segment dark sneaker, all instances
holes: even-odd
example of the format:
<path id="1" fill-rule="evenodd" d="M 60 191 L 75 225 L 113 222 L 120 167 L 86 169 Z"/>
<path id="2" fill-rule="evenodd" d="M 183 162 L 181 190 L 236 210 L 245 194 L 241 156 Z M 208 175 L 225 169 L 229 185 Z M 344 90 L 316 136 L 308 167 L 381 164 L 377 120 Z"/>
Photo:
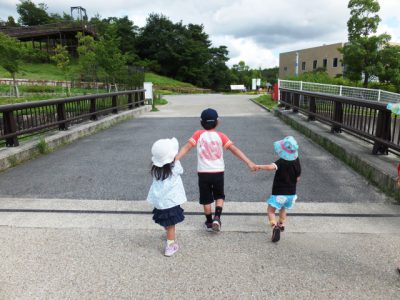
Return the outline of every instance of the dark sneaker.
<path id="1" fill-rule="evenodd" d="M 210 231 L 209 232 L 213 231 L 213 223 L 211 222 L 207 222 L 207 220 L 204 224 L 206 231 Z"/>
<path id="2" fill-rule="evenodd" d="M 220 217 L 216 216 L 216 218 L 215 216 L 212 224 L 212 230 L 216 232 L 219 232 L 221 229 L 221 222 Z"/>
<path id="3" fill-rule="evenodd" d="M 279 241 L 280 239 L 280 234 L 281 230 L 279 226 L 275 225 L 273 228 L 271 241 L 274 242 L 274 243 Z"/>
<path id="4" fill-rule="evenodd" d="M 282 233 L 285 229 L 285 227 L 283 223 L 278 223 L 278 226 L 280 229 Z"/>

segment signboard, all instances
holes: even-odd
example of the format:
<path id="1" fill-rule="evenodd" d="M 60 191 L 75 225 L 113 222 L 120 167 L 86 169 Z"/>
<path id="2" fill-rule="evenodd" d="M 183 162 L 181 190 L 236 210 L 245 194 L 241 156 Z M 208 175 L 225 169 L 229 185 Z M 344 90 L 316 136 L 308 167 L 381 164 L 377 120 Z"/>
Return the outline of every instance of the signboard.
<path id="1" fill-rule="evenodd" d="M 148 99 L 153 100 L 153 86 L 152 82 L 144 82 L 145 96 L 146 101 Z"/>

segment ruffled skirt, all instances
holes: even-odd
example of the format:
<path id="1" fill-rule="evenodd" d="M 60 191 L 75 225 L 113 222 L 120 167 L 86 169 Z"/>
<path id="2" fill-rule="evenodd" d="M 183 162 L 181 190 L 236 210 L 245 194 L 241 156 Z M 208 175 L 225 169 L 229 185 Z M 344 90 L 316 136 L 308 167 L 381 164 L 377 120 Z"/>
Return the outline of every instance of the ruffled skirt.
<path id="1" fill-rule="evenodd" d="M 185 211 L 178 205 L 176 206 L 171 208 L 165 209 L 160 209 L 162 210 L 155 208 L 153 210 L 153 220 L 158 224 L 164 227 L 175 225 L 183 221 L 185 217 L 183 213 Z"/>

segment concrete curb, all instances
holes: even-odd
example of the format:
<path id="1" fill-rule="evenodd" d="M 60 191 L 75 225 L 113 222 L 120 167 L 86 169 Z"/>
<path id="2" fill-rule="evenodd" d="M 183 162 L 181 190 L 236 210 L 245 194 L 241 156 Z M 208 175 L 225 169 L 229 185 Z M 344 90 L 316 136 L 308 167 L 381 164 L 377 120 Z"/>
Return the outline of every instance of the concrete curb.
<path id="1" fill-rule="evenodd" d="M 262 104 L 258 102 L 253 98 L 249 98 L 250 102 L 251 101 L 262 108 L 269 112 L 271 112 L 271 109 L 270 109 Z"/>
<path id="2" fill-rule="evenodd" d="M 50 152 L 62 146 L 73 142 L 78 139 L 95 133 L 113 126 L 119 123 L 136 117 L 151 110 L 151 105 L 147 105 L 135 109 L 121 112 L 115 115 L 111 115 L 100 119 L 96 121 L 91 121 L 72 127 L 66 131 L 61 131 L 51 135 L 47 136 L 42 139 L 37 139 L 26 142 L 17 147 L 5 148 L 0 151 L 0 172 L 43 154 Z"/>
<path id="3" fill-rule="evenodd" d="M 378 157 L 374 157 L 374 159 L 382 159 L 382 164 L 375 162 L 373 162 L 371 158 L 367 159 L 362 154 L 349 151 L 344 140 L 342 145 L 334 141 L 335 135 L 321 134 L 300 121 L 299 117 L 292 116 L 290 111 L 282 111 L 278 109 L 274 109 L 274 114 L 294 129 L 300 132 L 325 149 L 336 157 L 344 162 L 374 185 L 377 187 L 389 196 L 393 197 L 396 201 L 400 203 L 400 192 L 397 186 L 396 179 L 397 175 L 394 171 L 398 161 L 394 158 L 389 158 L 384 161 L 382 156 Z M 387 164 L 393 165 L 393 168 L 385 168 L 384 163 Z"/>

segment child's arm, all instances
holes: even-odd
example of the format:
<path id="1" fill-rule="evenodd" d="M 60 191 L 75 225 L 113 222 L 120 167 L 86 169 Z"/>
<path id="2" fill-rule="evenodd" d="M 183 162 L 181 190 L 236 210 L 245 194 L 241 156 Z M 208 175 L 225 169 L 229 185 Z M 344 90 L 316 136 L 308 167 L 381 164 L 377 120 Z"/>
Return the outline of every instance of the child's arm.
<path id="1" fill-rule="evenodd" d="M 189 152 L 193 147 L 193 145 L 189 142 L 181 148 L 175 159 L 175 160 L 179 160 Z"/>
<path id="2" fill-rule="evenodd" d="M 255 171 L 257 170 L 256 166 L 241 150 L 234 145 L 231 145 L 228 149 L 237 157 L 243 161 L 247 164 L 251 171 Z"/>
<path id="3" fill-rule="evenodd" d="M 277 170 L 277 167 L 275 163 L 271 163 L 273 164 L 261 165 L 256 165 L 257 170 L 260 170 L 273 171 Z"/>

